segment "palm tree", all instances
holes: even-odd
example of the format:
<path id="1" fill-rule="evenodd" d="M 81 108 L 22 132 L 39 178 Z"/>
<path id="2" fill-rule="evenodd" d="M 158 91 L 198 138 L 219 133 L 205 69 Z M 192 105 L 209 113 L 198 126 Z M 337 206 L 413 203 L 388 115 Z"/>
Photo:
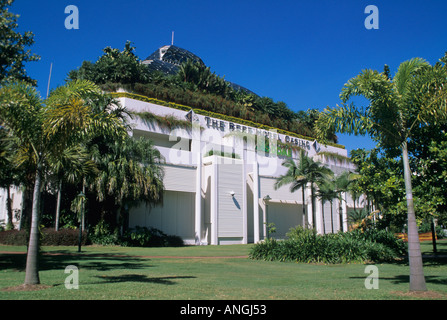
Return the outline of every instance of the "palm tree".
<path id="1" fill-rule="evenodd" d="M 358 174 L 350 172 L 351 171 L 343 171 L 340 175 L 336 176 L 334 180 L 334 189 L 336 193 L 336 197 L 339 201 L 339 216 L 340 230 L 343 231 L 343 225 L 342 206 L 342 202 L 346 200 L 344 199 L 343 198 L 343 193 L 347 192 L 352 189 L 351 188 L 351 187 L 360 176 Z"/>
<path id="2" fill-rule="evenodd" d="M 87 180 L 87 186 L 96 196 L 97 200 L 110 209 L 110 207 L 128 207 L 135 203 L 140 203 L 144 201 L 148 204 L 152 204 L 161 203 L 164 189 L 163 180 L 164 173 L 163 169 L 160 165 L 163 159 L 158 149 L 154 148 L 152 141 L 142 138 L 137 139 L 129 136 L 123 141 L 111 141 L 103 140 L 89 146 L 93 159 L 97 165 L 98 169 L 98 173 Z"/>
<path id="3" fill-rule="evenodd" d="M 277 190 L 280 186 L 291 184 L 290 189 L 292 193 L 301 188 L 303 200 L 303 220 L 305 221 L 306 214 L 305 207 L 305 189 L 310 183 L 311 187 L 311 192 L 312 210 L 313 226 L 315 229 L 315 223 L 316 219 L 315 214 L 315 187 L 317 182 L 327 179 L 332 173 L 330 169 L 324 166 L 321 162 L 312 160 L 314 159 L 308 157 L 304 150 L 300 149 L 298 161 L 296 162 L 292 159 L 288 159 L 283 162 L 282 165 L 288 168 L 287 173 L 277 178 L 274 187 Z"/>
<path id="4" fill-rule="evenodd" d="M 333 201 L 337 196 L 338 194 L 336 190 L 334 180 L 325 179 L 325 180 L 320 181 L 318 184 L 317 196 L 322 202 L 322 208 L 323 228 L 323 232 L 325 235 L 325 222 L 324 205 L 326 201 L 329 201 L 331 206 L 331 229 L 332 233 L 334 233 L 333 210 Z"/>
<path id="5" fill-rule="evenodd" d="M 81 145 L 74 145 L 66 148 L 54 159 L 50 159 L 49 164 L 52 174 L 55 178 L 57 185 L 57 199 L 55 221 L 55 230 L 59 231 L 59 221 L 62 191 L 63 182 L 65 181 L 72 184 L 78 182 L 86 176 L 94 173 L 98 170 L 95 163 L 91 158 L 91 156 L 85 148 Z"/>
<path id="6" fill-rule="evenodd" d="M 410 268 L 410 291 L 426 291 L 426 287 L 415 215 L 407 142 L 411 138 L 412 128 L 423 122 L 437 121 L 432 115 L 445 119 L 447 113 L 446 106 L 445 75 L 437 79 L 427 76 L 430 67 L 427 62 L 420 58 L 415 58 L 400 64 L 394 79 L 390 79 L 387 74 L 371 70 L 364 70 L 357 76 L 349 80 L 342 89 L 341 98 L 344 104 L 335 108 L 326 108 L 317 122 L 316 130 L 320 139 L 324 140 L 325 134 L 329 128 L 338 132 L 359 135 L 368 134 L 382 146 L 391 150 L 400 150 L 404 166 L 404 176 L 407 202 L 409 258 Z M 362 96 L 368 100 L 370 104 L 365 108 L 356 108 L 352 102 L 348 107 L 345 103 L 353 96 Z"/>
<path id="7" fill-rule="evenodd" d="M 350 228 L 351 229 L 356 229 L 363 226 L 361 225 L 365 223 L 366 223 L 368 218 L 369 212 L 367 208 L 363 208 L 358 210 L 354 210 L 348 213 L 347 217 Z"/>
<path id="8" fill-rule="evenodd" d="M 341 204 L 343 200 L 342 193 L 347 191 L 350 185 L 358 176 L 348 171 L 343 171 L 342 173 L 336 176 L 335 175 L 323 180 L 320 180 L 318 184 L 317 197 L 323 201 L 323 211 L 324 209 L 324 202 L 329 201 L 331 205 L 331 223 L 332 233 L 334 232 L 333 209 L 333 200 L 338 198 L 339 204 L 339 218 L 340 230 L 343 231 L 343 225 Z M 323 212 L 323 220 L 324 218 L 324 210 Z"/>
<path id="9" fill-rule="evenodd" d="M 90 81 L 79 80 L 70 82 L 54 91 L 44 103 L 35 88 L 23 82 L 10 84 L 0 89 L 0 117 L 1 125 L 6 128 L 14 139 L 17 147 L 16 156 L 18 165 L 28 162 L 33 163 L 34 171 L 34 185 L 30 236 L 27 255 L 25 285 L 32 285 L 40 283 L 38 270 L 39 226 L 40 189 L 44 178 L 44 171 L 49 167 L 49 159 L 57 159 L 59 154 L 68 147 L 79 143 L 88 138 L 98 135 L 111 135 L 122 140 L 127 134 L 126 127 L 114 113 L 101 113 L 95 112 L 92 106 L 97 98 L 102 96 L 100 89 Z"/>

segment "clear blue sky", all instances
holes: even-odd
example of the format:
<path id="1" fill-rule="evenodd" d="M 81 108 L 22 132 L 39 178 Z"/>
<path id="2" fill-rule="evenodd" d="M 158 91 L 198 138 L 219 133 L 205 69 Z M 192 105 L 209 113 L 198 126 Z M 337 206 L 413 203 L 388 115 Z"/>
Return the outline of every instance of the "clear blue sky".
<path id="1" fill-rule="evenodd" d="M 69 71 L 80 66 L 83 60 L 96 61 L 106 46 L 123 49 L 126 40 L 132 41 L 138 56 L 143 59 L 161 46 L 171 43 L 171 32 L 175 31 L 174 44 L 198 55 L 216 73 L 261 95 L 270 97 L 276 101 L 283 101 L 294 111 L 312 108 L 323 109 L 340 103 L 339 94 L 343 85 L 363 69 L 383 70 L 384 64 L 388 64 L 393 74 L 401 62 L 416 57 L 421 57 L 433 64 L 447 52 L 447 1 L 443 0 L 330 0 L 300 1 L 230 0 L 222 1 L 210 0 L 154 1 L 132 0 L 123 1 L 111 0 L 45 0 L 33 1 L 16 0 L 11 11 L 21 15 L 18 22 L 20 31 L 33 31 L 36 43 L 30 49 L 41 56 L 41 61 L 28 64 L 27 71 L 37 81 L 42 96 L 46 95 L 50 64 L 54 63 L 50 87 L 62 85 Z M 67 5 L 76 5 L 79 10 L 79 30 L 67 30 L 63 24 L 67 16 L 64 12 Z M 367 30 L 363 24 L 367 16 L 364 12 L 367 5 L 376 5 L 379 10 L 379 30 Z M 339 140 L 350 150 L 360 147 L 370 148 L 375 145 L 367 138 L 355 138 L 342 135 Z"/>

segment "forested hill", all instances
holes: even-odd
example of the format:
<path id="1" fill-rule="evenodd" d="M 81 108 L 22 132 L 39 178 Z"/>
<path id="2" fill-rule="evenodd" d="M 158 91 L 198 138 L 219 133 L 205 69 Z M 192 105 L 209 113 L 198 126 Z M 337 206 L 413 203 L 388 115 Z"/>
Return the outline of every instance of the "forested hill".
<path id="1" fill-rule="evenodd" d="M 78 69 L 70 71 L 68 75 L 68 80 L 85 79 L 92 81 L 107 90 L 113 90 L 118 87 L 122 87 L 131 92 L 165 101 L 172 102 L 250 121 L 264 125 L 277 128 L 311 138 L 315 137 L 314 125 L 320 113 L 317 109 L 309 109 L 296 112 L 292 110 L 283 102 L 276 102 L 268 97 L 262 97 L 241 86 L 227 81 L 222 77 L 211 71 L 210 67 L 205 65 L 200 58 L 186 50 L 171 46 L 165 46 L 160 48 L 144 60 L 140 60 L 134 53 L 135 48 L 127 41 L 123 50 L 106 47 L 96 62 L 84 61 Z M 337 143 L 337 136 L 332 132 L 327 134 L 330 142 Z"/>

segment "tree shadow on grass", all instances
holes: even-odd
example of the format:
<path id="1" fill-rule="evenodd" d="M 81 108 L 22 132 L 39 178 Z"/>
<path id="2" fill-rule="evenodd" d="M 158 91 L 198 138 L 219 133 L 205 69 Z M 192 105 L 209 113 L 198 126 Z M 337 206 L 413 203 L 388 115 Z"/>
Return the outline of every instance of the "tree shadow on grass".
<path id="1" fill-rule="evenodd" d="M 118 276 L 97 276 L 97 278 L 104 280 L 95 284 L 121 283 L 126 282 L 131 282 L 150 283 L 168 285 L 172 285 L 176 284 L 175 279 L 195 279 L 195 276 L 177 276 L 155 277 L 149 277 L 145 275 L 137 274 L 125 274 Z"/>
<path id="2" fill-rule="evenodd" d="M 397 275 L 393 277 L 383 277 L 379 275 L 379 280 L 381 281 L 383 280 L 391 282 L 393 284 L 409 284 L 409 275 Z M 447 277 L 433 276 L 425 276 L 425 280 L 427 284 L 428 283 L 440 285 L 447 285 Z M 363 276 L 349 277 L 351 279 L 366 279 L 367 275 Z"/>
<path id="3" fill-rule="evenodd" d="M 124 269 L 141 269 L 151 267 L 148 263 L 149 259 L 144 259 L 136 257 L 126 256 L 119 256 L 108 254 L 101 255 L 85 254 L 72 254 L 60 252 L 56 254 L 52 251 L 51 255 L 42 254 L 39 258 L 39 271 L 54 270 L 63 270 L 69 265 L 75 265 L 80 268 L 102 271 Z M 0 254 L 0 270 L 25 271 L 26 265 L 26 254 L 9 254 Z"/>

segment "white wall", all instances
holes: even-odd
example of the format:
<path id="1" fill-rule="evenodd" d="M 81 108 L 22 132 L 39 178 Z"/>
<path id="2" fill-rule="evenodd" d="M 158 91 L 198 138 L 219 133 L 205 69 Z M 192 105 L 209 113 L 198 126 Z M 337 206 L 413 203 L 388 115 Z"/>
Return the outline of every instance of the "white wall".
<path id="1" fill-rule="evenodd" d="M 276 232 L 269 235 L 276 239 L 281 239 L 285 238 L 287 232 L 292 228 L 303 225 L 302 205 L 294 204 L 285 204 L 281 203 L 269 202 L 266 208 L 267 212 L 267 223 L 274 223 L 276 228 Z"/>
<path id="2" fill-rule="evenodd" d="M 196 167 L 184 167 L 169 165 L 163 165 L 164 171 L 165 173 L 163 181 L 165 190 L 175 191 L 190 192 L 194 192 L 195 194 L 196 188 Z"/>
<path id="3" fill-rule="evenodd" d="M 224 238 L 231 238 L 235 241 L 241 241 L 243 236 L 244 219 L 243 214 L 244 201 L 242 176 L 243 172 L 242 167 L 242 163 L 238 164 L 218 164 L 217 172 L 219 181 L 218 186 L 218 235 L 219 239 Z M 231 192 L 235 192 L 232 197 Z"/>
<path id="4" fill-rule="evenodd" d="M 130 209 L 129 220 L 129 227 L 132 228 L 139 226 L 154 227 L 164 232 L 169 235 L 175 235 L 179 236 L 187 243 L 194 243 L 194 207 L 195 201 L 193 193 L 187 192 L 165 191 L 163 205 L 158 205 L 152 208 L 143 204 L 138 207 Z"/>

